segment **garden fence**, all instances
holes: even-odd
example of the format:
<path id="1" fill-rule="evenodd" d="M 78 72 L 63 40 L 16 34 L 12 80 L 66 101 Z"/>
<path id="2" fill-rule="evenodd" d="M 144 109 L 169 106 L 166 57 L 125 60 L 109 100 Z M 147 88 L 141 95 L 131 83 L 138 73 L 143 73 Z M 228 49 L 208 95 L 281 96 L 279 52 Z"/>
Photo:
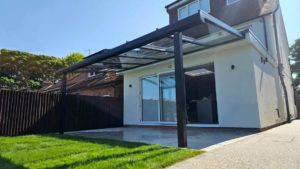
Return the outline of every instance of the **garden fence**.
<path id="1" fill-rule="evenodd" d="M 63 98 L 61 94 L 52 94 L 31 92 L 0 90 L 0 136 L 12 136 L 30 134 L 34 134 L 59 132 L 61 128 L 60 124 L 63 124 L 64 131 L 72 131 L 103 128 L 118 127 L 123 125 L 123 101 L 119 98 L 110 98 L 89 96 L 73 95 L 68 95 L 65 97 L 66 105 L 65 109 L 62 104 Z"/>

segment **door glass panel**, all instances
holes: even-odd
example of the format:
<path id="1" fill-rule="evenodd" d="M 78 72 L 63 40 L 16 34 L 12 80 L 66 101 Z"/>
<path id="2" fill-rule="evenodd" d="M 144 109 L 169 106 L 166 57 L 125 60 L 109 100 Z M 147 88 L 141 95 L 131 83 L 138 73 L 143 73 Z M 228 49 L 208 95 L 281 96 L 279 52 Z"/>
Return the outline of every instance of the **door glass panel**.
<path id="1" fill-rule="evenodd" d="M 143 78 L 141 82 L 142 82 L 142 121 L 147 122 L 157 122 L 158 120 L 159 115 L 158 117 L 159 110 L 158 106 L 159 102 L 159 94 L 158 96 L 159 90 L 157 76 L 150 76 L 152 77 Z"/>
<path id="2" fill-rule="evenodd" d="M 174 74 L 166 74 L 160 76 L 160 84 L 161 102 L 161 121 L 166 122 L 175 122 L 177 121 L 176 110 L 176 97 L 175 82 L 175 78 Z"/>

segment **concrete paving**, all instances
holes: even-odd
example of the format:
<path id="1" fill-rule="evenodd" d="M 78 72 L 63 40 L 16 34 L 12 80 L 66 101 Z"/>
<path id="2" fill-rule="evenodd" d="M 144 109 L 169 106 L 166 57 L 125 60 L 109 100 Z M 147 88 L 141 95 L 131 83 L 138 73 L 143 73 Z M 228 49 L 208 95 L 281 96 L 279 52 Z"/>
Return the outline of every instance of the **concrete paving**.
<path id="1" fill-rule="evenodd" d="M 168 146 L 177 146 L 177 130 L 174 128 L 153 128 L 131 127 L 121 127 L 123 128 L 118 128 L 104 129 L 84 131 L 71 132 L 65 133 L 68 135 L 73 135 L 86 137 L 93 138 L 100 138 L 118 140 L 136 142 L 140 142 L 152 144 L 160 144 Z M 189 128 L 187 134 L 188 132 L 188 147 L 195 149 L 213 150 L 214 149 L 248 137 L 256 133 L 248 130 L 236 129 L 231 129 L 209 128 Z"/>
<path id="2" fill-rule="evenodd" d="M 167 169 L 300 169 L 300 120 L 291 122 L 293 123 L 285 125 L 266 131 L 251 136 L 246 139 L 239 140 L 233 144 L 229 144 L 220 148 L 215 149 L 204 154 L 187 160 L 174 165 Z"/>

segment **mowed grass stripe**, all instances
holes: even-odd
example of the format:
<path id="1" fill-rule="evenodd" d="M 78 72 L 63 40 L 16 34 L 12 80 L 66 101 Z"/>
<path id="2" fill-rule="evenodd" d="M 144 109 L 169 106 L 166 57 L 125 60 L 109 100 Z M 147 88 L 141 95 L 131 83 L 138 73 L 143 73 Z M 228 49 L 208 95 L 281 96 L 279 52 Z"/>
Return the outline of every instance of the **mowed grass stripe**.
<path id="1" fill-rule="evenodd" d="M 145 148 L 141 148 L 129 150 L 128 148 L 116 148 L 107 150 L 99 151 L 93 151 L 75 154 L 70 154 L 70 155 L 63 158 L 57 159 L 48 160 L 44 161 L 40 161 L 39 163 L 31 163 L 26 165 L 26 167 L 31 168 L 48 168 L 59 167 L 66 168 L 69 166 L 83 165 L 86 164 L 96 161 L 101 161 L 110 160 L 114 158 L 123 158 L 124 156 L 128 156 L 132 154 L 136 154 L 148 151 L 154 151 L 157 149 L 161 149 L 161 147 L 157 146 L 150 147 L 148 146 L 143 147 Z"/>
<path id="2" fill-rule="evenodd" d="M 177 162 L 194 156 L 203 153 L 203 151 L 183 149 L 179 149 L 172 147 L 167 147 L 159 145 L 151 145 L 139 143 L 135 143 L 98 139 L 91 139 L 79 137 L 54 135 L 30 135 L 32 136 L 9 137 L 0 137 L 0 166 L 5 166 L 5 168 L 30 168 L 34 169 L 53 168 L 92 168 L 102 169 L 113 168 L 126 168 L 135 169 L 139 168 L 152 169 L 158 169 L 163 168 Z"/>

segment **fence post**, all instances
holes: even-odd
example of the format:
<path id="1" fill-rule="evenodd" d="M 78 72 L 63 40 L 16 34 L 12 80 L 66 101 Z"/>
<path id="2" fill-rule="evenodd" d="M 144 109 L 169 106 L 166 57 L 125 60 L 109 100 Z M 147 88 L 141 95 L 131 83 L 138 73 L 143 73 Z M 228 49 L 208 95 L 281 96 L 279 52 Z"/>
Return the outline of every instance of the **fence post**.
<path id="1" fill-rule="evenodd" d="M 67 100 L 66 96 L 67 88 L 66 90 L 67 85 L 66 87 L 67 79 L 67 73 L 64 73 L 62 79 L 61 93 L 62 97 L 62 111 L 60 113 L 60 129 L 59 133 L 62 134 L 64 134 L 65 121 L 65 117 L 67 109 Z"/>

